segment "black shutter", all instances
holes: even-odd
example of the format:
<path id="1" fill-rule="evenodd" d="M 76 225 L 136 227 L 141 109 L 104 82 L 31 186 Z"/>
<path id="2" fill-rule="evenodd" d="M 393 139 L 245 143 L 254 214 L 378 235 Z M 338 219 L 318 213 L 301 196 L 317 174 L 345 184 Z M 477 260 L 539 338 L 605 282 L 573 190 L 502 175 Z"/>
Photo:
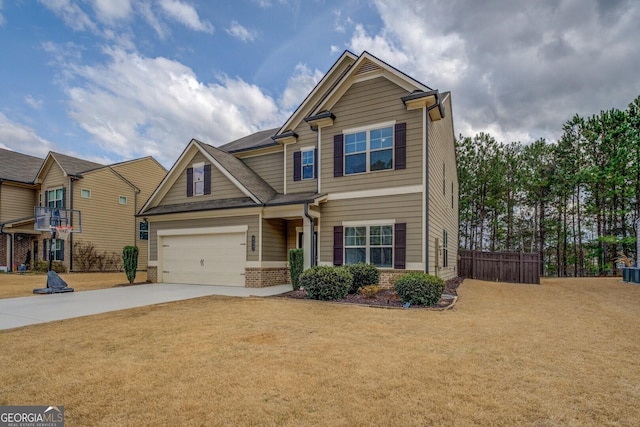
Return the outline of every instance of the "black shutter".
<path id="1" fill-rule="evenodd" d="M 193 168 L 187 168 L 187 197 L 192 197 L 193 195 Z"/>
<path id="2" fill-rule="evenodd" d="M 48 192 L 49 194 L 48 190 L 44 190 L 45 196 L 45 205 L 43 206 L 48 207 Z"/>
<path id="3" fill-rule="evenodd" d="M 208 164 L 204 166 L 204 194 L 207 195 L 211 194 L 211 166 L 212 165 Z"/>
<path id="4" fill-rule="evenodd" d="M 66 208 L 66 188 L 64 187 L 62 187 L 62 199 L 61 208 Z"/>
<path id="5" fill-rule="evenodd" d="M 47 253 L 47 239 L 43 240 L 43 254 L 42 259 L 44 260 L 48 260 Z"/>
<path id="6" fill-rule="evenodd" d="M 344 138 L 343 134 L 339 134 L 334 136 L 334 177 L 339 177 L 343 176 L 343 144 Z"/>
<path id="7" fill-rule="evenodd" d="M 339 266 L 343 265 L 343 256 L 344 236 L 343 238 L 344 232 L 342 226 L 334 226 L 334 234 L 333 232 L 334 237 L 333 258 L 333 263 L 335 266 Z"/>
<path id="8" fill-rule="evenodd" d="M 394 269 L 406 269 L 406 223 L 395 223 L 394 250 Z"/>
<path id="9" fill-rule="evenodd" d="M 301 151 L 297 151 L 293 153 L 293 180 L 296 181 L 300 181 L 301 179 Z"/>
<path id="10" fill-rule="evenodd" d="M 62 261 L 64 260 L 65 246 L 65 242 L 63 239 L 61 242 L 61 246 L 60 257 L 56 260 L 60 261 Z"/>
<path id="11" fill-rule="evenodd" d="M 394 158 L 395 169 L 406 169 L 406 123 L 397 123 L 395 126 L 394 136 L 395 142 L 395 160 Z"/>
<path id="12" fill-rule="evenodd" d="M 318 179 L 318 161 L 319 163 L 318 154 L 318 148 L 314 149 L 314 178 Z"/>

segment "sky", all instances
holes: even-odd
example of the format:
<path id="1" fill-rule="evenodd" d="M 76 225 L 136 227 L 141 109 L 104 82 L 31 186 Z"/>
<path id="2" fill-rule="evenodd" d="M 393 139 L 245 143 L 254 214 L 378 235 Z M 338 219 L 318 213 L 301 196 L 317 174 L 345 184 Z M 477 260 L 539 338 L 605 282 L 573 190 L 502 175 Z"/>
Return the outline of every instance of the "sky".
<path id="1" fill-rule="evenodd" d="M 233 0 L 0 0 L 0 147 L 40 157 L 54 151 L 106 164 L 152 155 L 169 169 L 192 138 L 217 146 L 260 130 L 281 126 L 346 49 L 359 56 L 365 50 L 435 90 L 451 91 L 455 135 L 471 136 L 483 131 L 503 142 L 529 143 L 542 137 L 554 143 L 562 133 L 562 125 L 574 115 L 588 116 L 613 108 L 623 109 L 640 94 L 640 2 L 629 0 L 484 0 Z"/>

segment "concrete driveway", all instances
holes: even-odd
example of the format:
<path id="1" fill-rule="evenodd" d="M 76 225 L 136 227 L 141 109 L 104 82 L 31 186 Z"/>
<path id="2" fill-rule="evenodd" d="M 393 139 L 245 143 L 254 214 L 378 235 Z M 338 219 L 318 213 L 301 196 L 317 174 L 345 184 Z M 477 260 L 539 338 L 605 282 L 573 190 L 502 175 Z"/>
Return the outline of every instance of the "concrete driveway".
<path id="1" fill-rule="evenodd" d="M 257 296 L 269 296 L 284 293 L 291 290 L 291 285 L 284 285 L 261 288 L 246 288 L 242 287 L 168 284 L 147 284 L 90 291 L 57 294 L 37 295 L 27 297 L 4 299 L 0 299 L 0 330 L 65 319 L 156 304 L 214 295 L 242 297 Z"/>

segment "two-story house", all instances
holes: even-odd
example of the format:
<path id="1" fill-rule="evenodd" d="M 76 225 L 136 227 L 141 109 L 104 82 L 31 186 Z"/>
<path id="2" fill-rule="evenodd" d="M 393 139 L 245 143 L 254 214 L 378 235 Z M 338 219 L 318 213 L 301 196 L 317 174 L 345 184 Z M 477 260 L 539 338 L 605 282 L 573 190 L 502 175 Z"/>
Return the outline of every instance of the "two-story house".
<path id="1" fill-rule="evenodd" d="M 166 175 L 166 169 L 151 157 L 142 158 L 109 165 L 104 165 L 58 153 L 50 152 L 45 159 L 30 159 L 19 153 L 3 150 L 0 154 L 0 164 L 12 163 L 17 170 L 23 170 L 25 177 L 3 182 L 3 191 L 0 206 L 10 206 L 11 210 L 2 212 L 0 219 L 3 235 L 2 242 L 6 242 L 1 252 L 0 267 L 4 263 L 8 271 L 25 262 L 29 250 L 32 261 L 47 260 L 52 256 L 54 261 L 59 261 L 70 271 L 100 270 L 99 260 L 88 267 L 74 258 L 80 257 L 79 250 L 82 243 L 91 244 L 99 258 L 107 255 L 120 256 L 125 245 L 134 245 L 140 248 L 139 269 L 146 270 L 148 232 L 146 223 L 135 216 L 147 199 Z M 35 226 L 34 206 L 74 210 L 80 215 L 74 219 L 76 228 L 81 233 L 72 233 L 66 241 L 61 239 L 50 241 L 51 233 L 40 230 Z M 27 166 L 32 167 L 29 176 L 26 171 Z M 56 245 L 51 252 L 51 244 Z M 4 190 L 5 186 L 12 190 Z"/>
<path id="2" fill-rule="evenodd" d="M 16 265 L 20 265 L 26 261 L 32 237 L 38 234 L 33 228 L 33 208 L 36 203 L 36 193 L 38 186 L 35 182 L 35 177 L 42 163 L 43 159 L 0 148 L 0 271 L 12 271 Z"/>
<path id="3" fill-rule="evenodd" d="M 393 276 L 408 271 L 423 271 L 448 279 L 456 276 L 458 229 L 458 185 L 450 93 L 432 89 L 366 52 L 358 56 L 346 51 L 341 56 L 287 121 L 278 129 L 265 130 L 216 148 L 194 139 L 188 145 L 140 213 L 140 217 L 149 222 L 149 248 L 148 279 L 162 282 L 216 284 L 255 287 L 288 283 L 288 249 L 303 247 L 305 268 L 315 264 L 338 265 L 364 262 L 380 267 L 383 283 Z"/>

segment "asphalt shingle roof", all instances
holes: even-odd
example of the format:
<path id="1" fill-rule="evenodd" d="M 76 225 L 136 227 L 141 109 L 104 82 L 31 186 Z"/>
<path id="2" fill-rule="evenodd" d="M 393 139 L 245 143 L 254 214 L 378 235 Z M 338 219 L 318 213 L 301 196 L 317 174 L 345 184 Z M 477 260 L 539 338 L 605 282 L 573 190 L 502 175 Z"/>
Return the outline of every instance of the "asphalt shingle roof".
<path id="1" fill-rule="evenodd" d="M 270 138 L 278 132 L 278 128 L 263 130 L 228 143 L 217 148 L 228 153 L 235 153 L 259 148 L 263 148 L 279 144 Z"/>
<path id="2" fill-rule="evenodd" d="M 38 172 L 42 164 L 43 159 L 0 148 L 0 179 L 8 180 L 26 183 L 33 183 Z"/>
<path id="3" fill-rule="evenodd" d="M 63 170 L 69 175 L 79 175 L 84 172 L 105 167 L 105 165 L 69 156 L 59 153 L 52 152 L 50 153 L 58 163 Z"/>

